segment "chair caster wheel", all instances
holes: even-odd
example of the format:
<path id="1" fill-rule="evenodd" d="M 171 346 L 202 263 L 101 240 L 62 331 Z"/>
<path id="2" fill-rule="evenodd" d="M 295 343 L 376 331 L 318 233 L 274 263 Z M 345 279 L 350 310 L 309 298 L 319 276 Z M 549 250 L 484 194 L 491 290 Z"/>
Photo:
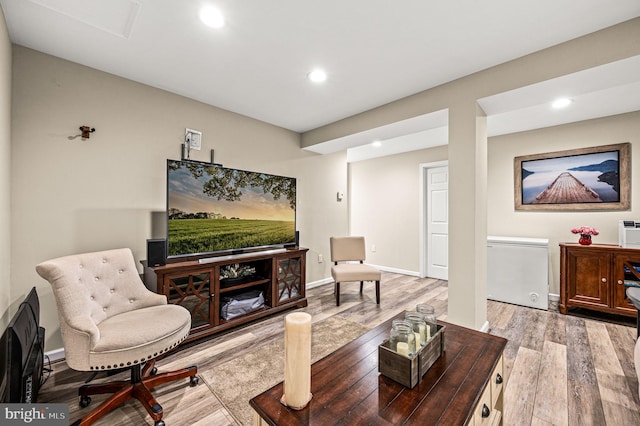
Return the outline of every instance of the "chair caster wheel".
<path id="1" fill-rule="evenodd" d="M 158 370 L 157 367 L 153 367 L 150 371 L 150 375 L 152 376 L 157 374 Z"/>
<path id="2" fill-rule="evenodd" d="M 79 405 L 81 408 L 85 408 L 90 405 L 91 401 L 91 398 L 88 396 L 81 396 L 79 401 Z"/>
<path id="3" fill-rule="evenodd" d="M 194 375 L 190 377 L 190 386 L 193 387 L 194 387 L 199 384 L 199 377 Z"/>
<path id="4" fill-rule="evenodd" d="M 154 426 L 165 426 L 165 422 L 163 420 L 159 420 L 154 423 Z"/>

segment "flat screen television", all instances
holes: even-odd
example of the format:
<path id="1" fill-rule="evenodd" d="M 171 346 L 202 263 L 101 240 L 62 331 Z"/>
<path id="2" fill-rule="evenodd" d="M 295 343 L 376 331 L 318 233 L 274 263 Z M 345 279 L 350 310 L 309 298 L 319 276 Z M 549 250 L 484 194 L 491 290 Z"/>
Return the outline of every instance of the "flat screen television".
<path id="1" fill-rule="evenodd" d="M 187 257 L 204 257 L 281 247 L 296 243 L 296 178 L 223 167 L 219 165 L 185 160 L 167 160 L 167 259 L 181 259 Z"/>

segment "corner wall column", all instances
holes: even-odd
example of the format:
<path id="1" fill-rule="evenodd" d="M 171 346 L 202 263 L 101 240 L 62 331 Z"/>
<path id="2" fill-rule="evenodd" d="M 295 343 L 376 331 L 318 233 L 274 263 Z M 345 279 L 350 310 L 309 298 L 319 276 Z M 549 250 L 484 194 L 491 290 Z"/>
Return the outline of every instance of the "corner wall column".
<path id="1" fill-rule="evenodd" d="M 455 324 L 479 330 L 487 327 L 486 292 L 487 200 L 487 149 L 486 116 L 484 112 L 475 102 L 461 101 L 449 108 L 449 143 L 448 150 L 450 182 L 449 187 L 449 296 L 447 320 Z"/>

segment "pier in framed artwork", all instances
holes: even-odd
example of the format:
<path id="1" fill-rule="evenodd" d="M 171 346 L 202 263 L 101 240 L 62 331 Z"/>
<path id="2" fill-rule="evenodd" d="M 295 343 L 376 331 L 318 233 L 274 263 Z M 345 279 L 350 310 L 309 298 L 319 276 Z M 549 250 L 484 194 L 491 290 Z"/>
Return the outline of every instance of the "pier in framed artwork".
<path id="1" fill-rule="evenodd" d="M 630 208 L 630 143 L 618 144 L 523 156 L 514 158 L 515 190 L 515 210 L 624 210 Z"/>

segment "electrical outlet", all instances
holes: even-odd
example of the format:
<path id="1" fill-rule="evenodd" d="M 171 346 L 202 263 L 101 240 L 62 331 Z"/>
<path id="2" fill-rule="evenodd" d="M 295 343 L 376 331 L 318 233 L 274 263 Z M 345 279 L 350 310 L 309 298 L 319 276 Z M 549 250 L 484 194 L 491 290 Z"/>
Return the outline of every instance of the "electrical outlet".
<path id="1" fill-rule="evenodd" d="M 324 261 L 324 259 L 322 254 L 318 254 L 318 263 L 323 263 Z"/>
<path id="2" fill-rule="evenodd" d="M 376 246 L 374 243 L 371 247 L 371 251 L 374 252 L 376 252 Z"/>

